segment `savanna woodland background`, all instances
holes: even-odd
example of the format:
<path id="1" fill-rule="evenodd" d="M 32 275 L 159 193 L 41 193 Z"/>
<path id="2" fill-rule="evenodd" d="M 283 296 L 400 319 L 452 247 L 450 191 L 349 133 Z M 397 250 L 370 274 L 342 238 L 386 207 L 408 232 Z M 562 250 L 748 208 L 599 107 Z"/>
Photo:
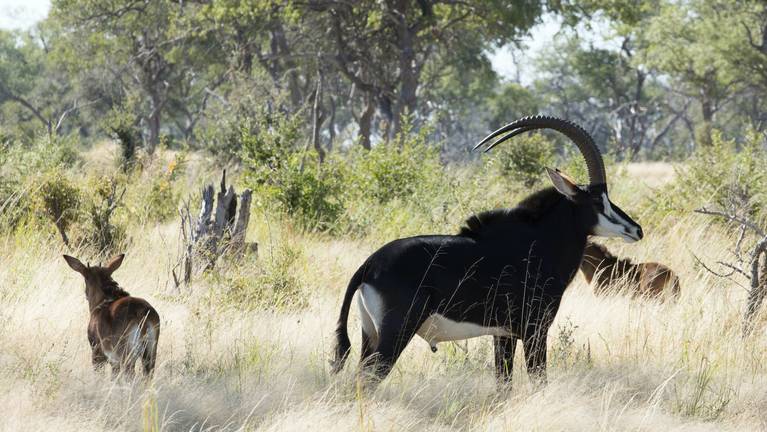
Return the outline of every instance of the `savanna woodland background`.
<path id="1" fill-rule="evenodd" d="M 95 430 L 759 430 L 767 427 L 767 313 L 758 309 L 747 326 L 743 319 L 753 277 L 764 278 L 764 267 L 752 253 L 767 229 L 767 8 L 762 1 L 688 0 L 494 0 L 271 1 L 267 0 L 52 0 L 48 17 L 26 29 L 0 32 L 0 408 L 0 430 Z M 550 383 L 543 389 L 531 385 L 518 358 L 512 390 L 496 391 L 489 338 L 442 344 L 436 355 L 417 339 L 375 393 L 360 392 L 355 383 L 356 337 L 350 365 L 338 378 L 327 373 L 334 325 L 346 282 L 369 253 L 393 238 L 420 233 L 454 233 L 472 212 L 512 205 L 531 190 L 546 186 L 542 166 L 557 166 L 585 181 L 583 163 L 561 137 L 547 133 L 521 137 L 486 156 L 470 153 L 470 146 L 496 127 L 524 115 L 554 114 L 583 124 L 607 155 L 612 199 L 642 223 L 647 237 L 637 244 L 605 243 L 620 256 L 665 263 L 681 275 L 682 296 L 677 303 L 634 299 L 624 293 L 597 298 L 580 275 L 572 282 L 549 337 Z M 149 299 L 162 318 L 158 369 L 150 386 L 94 373 L 85 333 L 87 317 L 82 278 L 63 263 L 62 252 L 96 263 L 119 251 L 128 256 L 114 278 L 132 294 Z M 254 190 L 247 242 L 259 243 L 242 254 L 197 260 L 188 283 L 175 277 L 185 252 L 179 210 L 187 205 L 197 214 L 202 185 L 217 182 L 224 167 L 237 190 Z M 501 76 L 490 60 L 500 57 L 512 66 Z M 695 213 L 701 207 L 731 215 L 727 218 Z M 357 334 L 356 307 L 349 326 Z"/>

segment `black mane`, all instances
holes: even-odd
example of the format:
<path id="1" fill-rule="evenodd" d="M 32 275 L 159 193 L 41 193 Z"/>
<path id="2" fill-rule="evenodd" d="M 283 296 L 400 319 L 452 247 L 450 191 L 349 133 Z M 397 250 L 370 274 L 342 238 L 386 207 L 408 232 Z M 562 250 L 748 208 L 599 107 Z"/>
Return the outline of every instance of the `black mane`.
<path id="1" fill-rule="evenodd" d="M 521 201 L 514 208 L 490 210 L 473 215 L 466 220 L 457 235 L 476 239 L 495 227 L 512 222 L 521 222 L 532 223 L 539 220 L 553 207 L 566 198 L 558 192 L 553 187 L 549 187 L 532 194 Z"/>
<path id="2" fill-rule="evenodd" d="M 127 291 L 123 290 L 105 269 L 101 268 L 98 268 L 96 273 L 100 281 L 100 286 L 107 301 L 113 301 L 123 297 L 126 297 L 130 295 Z"/>
<path id="3" fill-rule="evenodd" d="M 120 298 L 129 296 L 130 294 L 119 286 L 115 280 L 111 280 L 110 284 L 102 286 L 106 299 L 112 299 L 116 300 Z"/>

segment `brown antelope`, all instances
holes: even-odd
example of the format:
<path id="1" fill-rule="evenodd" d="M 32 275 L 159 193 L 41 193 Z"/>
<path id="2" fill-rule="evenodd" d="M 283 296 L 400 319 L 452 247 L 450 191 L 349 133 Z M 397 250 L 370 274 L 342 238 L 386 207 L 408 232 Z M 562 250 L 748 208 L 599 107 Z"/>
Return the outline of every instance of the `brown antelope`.
<path id="1" fill-rule="evenodd" d="M 633 296 L 657 297 L 661 298 L 664 294 L 677 299 L 680 292 L 679 279 L 671 269 L 662 264 L 652 262 L 635 264 L 629 259 L 620 259 L 610 253 L 605 246 L 595 243 L 589 242 L 586 247 L 580 269 L 590 284 L 596 275 L 595 293 L 600 294 L 607 293 L 616 282 L 624 278 L 629 284 Z"/>
<path id="2" fill-rule="evenodd" d="M 159 315 L 153 307 L 145 300 L 131 296 L 117 285 L 111 276 L 120 266 L 124 258 L 124 253 L 110 259 L 105 267 L 85 265 L 76 258 L 66 255 L 64 257 L 70 267 L 84 277 L 86 288 L 85 293 L 89 305 L 90 317 L 87 334 L 92 351 L 92 364 L 97 371 L 102 369 L 107 361 L 111 365 L 114 376 L 118 376 L 122 369 L 128 377 L 133 375 L 136 360 L 141 357 L 145 377 L 151 377 L 155 366 L 157 347 L 160 329 Z"/>

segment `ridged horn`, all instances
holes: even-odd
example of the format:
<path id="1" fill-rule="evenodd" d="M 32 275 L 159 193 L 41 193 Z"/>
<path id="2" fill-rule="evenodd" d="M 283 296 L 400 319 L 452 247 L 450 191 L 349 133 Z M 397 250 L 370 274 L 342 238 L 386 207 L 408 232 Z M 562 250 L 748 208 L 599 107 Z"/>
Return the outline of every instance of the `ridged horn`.
<path id="1" fill-rule="evenodd" d="M 570 121 L 548 116 L 532 116 L 519 119 L 502 127 L 488 135 L 472 149 L 476 150 L 500 135 L 507 133 L 493 142 L 485 149 L 485 153 L 502 142 L 522 133 L 537 129 L 553 129 L 565 135 L 577 146 L 585 160 L 589 176 L 589 183 L 592 189 L 600 188 L 606 191 L 606 174 L 602 157 L 590 134 L 578 125 Z"/>

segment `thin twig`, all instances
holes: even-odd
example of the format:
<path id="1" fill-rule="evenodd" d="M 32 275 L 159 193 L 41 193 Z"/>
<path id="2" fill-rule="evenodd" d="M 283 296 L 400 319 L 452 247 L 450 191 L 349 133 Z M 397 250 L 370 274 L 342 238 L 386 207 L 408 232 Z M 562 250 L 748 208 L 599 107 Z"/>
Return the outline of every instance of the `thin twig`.
<path id="1" fill-rule="evenodd" d="M 715 210 L 710 210 L 705 207 L 702 207 L 693 211 L 697 212 L 695 213 L 717 216 L 725 218 L 732 222 L 737 222 L 742 225 L 749 228 L 761 236 L 767 236 L 763 230 L 758 226 L 752 222 L 748 220 L 742 218 L 736 215 L 729 214 L 721 211 Z"/>
<path id="2" fill-rule="evenodd" d="M 706 270 L 712 274 L 718 277 L 728 279 L 749 293 L 750 290 L 737 281 L 730 278 L 736 272 L 733 270 L 727 274 L 720 273 L 714 270 L 709 267 L 693 253 L 691 254 L 697 262 Z"/>

